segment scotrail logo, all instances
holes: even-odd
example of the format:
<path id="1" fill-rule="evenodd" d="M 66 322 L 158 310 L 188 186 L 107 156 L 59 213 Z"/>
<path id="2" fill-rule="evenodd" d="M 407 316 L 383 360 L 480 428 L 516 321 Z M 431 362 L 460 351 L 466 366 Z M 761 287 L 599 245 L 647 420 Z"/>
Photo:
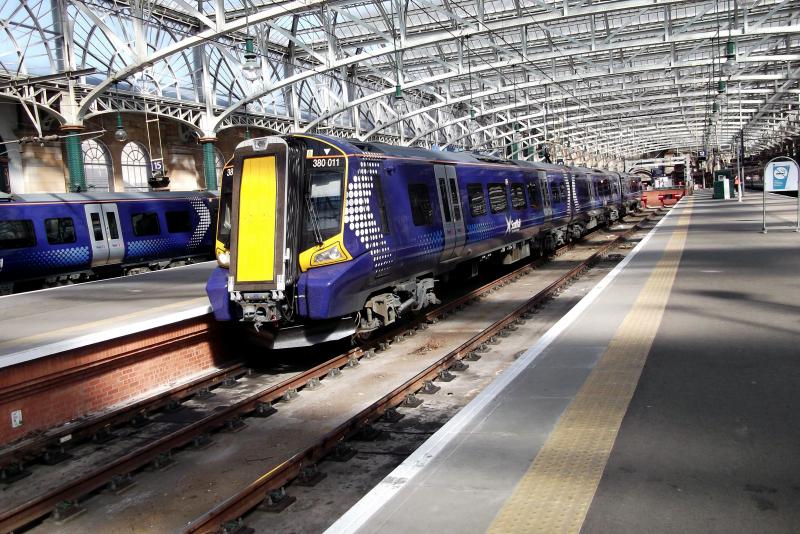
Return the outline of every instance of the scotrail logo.
<path id="1" fill-rule="evenodd" d="M 506 224 L 507 226 L 506 230 L 506 234 L 510 233 L 521 228 L 521 219 L 511 219 L 506 216 Z"/>

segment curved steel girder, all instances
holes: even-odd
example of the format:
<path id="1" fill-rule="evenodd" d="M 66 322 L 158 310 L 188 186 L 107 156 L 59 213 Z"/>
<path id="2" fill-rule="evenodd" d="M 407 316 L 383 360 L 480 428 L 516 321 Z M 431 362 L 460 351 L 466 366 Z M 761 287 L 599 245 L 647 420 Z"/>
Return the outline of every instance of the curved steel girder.
<path id="1" fill-rule="evenodd" d="M 405 39 L 395 47 L 388 46 L 336 60 L 328 65 L 321 65 L 304 73 L 298 74 L 243 97 L 228 107 L 218 119 L 218 123 L 228 114 L 240 107 L 271 92 L 314 76 L 354 64 L 412 49 L 432 45 L 445 40 L 456 40 L 466 37 L 518 28 L 558 20 L 604 14 L 642 7 L 664 6 L 672 4 L 685 3 L 685 0 L 629 0 L 620 2 L 598 4 L 564 14 L 560 12 L 542 16 L 525 16 L 477 24 L 473 27 L 426 33 Z M 596 46 L 591 52 L 596 53 L 607 52 L 637 46 L 665 44 L 663 37 L 642 39 Z M 536 60 L 555 59 L 573 56 L 586 55 L 587 49 L 578 51 L 560 51 L 538 56 Z M 348 110 L 353 106 L 348 106 L 331 113 L 325 114 L 311 123 L 307 128 L 312 128 L 321 121 Z M 693 41 L 697 39 L 679 35 L 669 42 Z M 391 94 L 391 90 L 379 92 L 379 97 Z M 718 36 L 717 32 L 703 32 L 708 36 Z M 423 83 L 413 83 L 413 87 L 427 85 Z M 734 38 L 740 30 L 732 30 Z M 520 64 L 519 60 L 508 63 Z M 747 35 L 753 34 L 755 27 Z M 411 82 L 405 86 L 412 87 Z M 461 76 L 465 75 L 462 68 Z"/>
<path id="2" fill-rule="evenodd" d="M 479 100 L 484 97 L 495 96 L 517 91 L 551 84 L 550 80 L 537 80 L 531 82 L 487 90 L 479 93 L 449 99 L 445 102 L 435 104 L 413 110 L 399 118 L 372 129 L 360 137 L 365 140 L 390 124 L 395 124 L 408 119 L 416 115 L 433 112 L 441 108 L 468 102 L 475 99 Z M 622 69 L 614 73 L 617 75 L 632 74 L 650 71 L 663 71 L 669 64 L 650 64 L 635 68 Z M 589 79 L 607 77 L 609 73 L 602 71 L 588 73 L 555 79 L 560 83 L 565 83 Z M 688 62 L 677 65 L 672 65 L 672 68 L 680 68 L 712 65 L 713 59 Z M 540 105 L 539 101 L 532 102 L 521 102 L 514 107 L 522 108 L 532 105 Z M 447 125 L 443 125 L 425 132 L 427 134 L 433 133 Z M 370 95 L 358 100 L 362 101 L 373 100 L 374 96 Z M 566 111 L 580 109 L 580 106 L 574 106 Z M 497 66 L 508 63 L 504 61 L 493 64 Z M 560 109 L 555 109 L 553 114 L 564 112 Z M 309 124 L 309 128 L 320 121 L 318 120 Z M 408 143 L 419 141 L 418 136 Z M 704 84 L 708 81 L 704 79 L 697 82 Z M 730 79 L 735 82 L 739 77 L 735 76 Z M 563 100 L 563 98 L 553 97 L 552 100 Z M 430 78 L 424 82 L 418 83 L 430 83 Z M 604 104 L 613 104 L 616 102 L 604 102 Z M 681 100 L 685 99 L 685 95 L 681 95 Z M 507 122 L 514 122 L 513 118 Z M 451 75 L 439 75 L 443 77 Z M 777 75 L 778 80 L 782 77 Z M 654 100 L 659 98 L 653 96 Z M 742 92 L 747 92 L 744 88 Z"/>
<path id="3" fill-rule="evenodd" d="M 220 36 L 238 31 L 252 25 L 285 15 L 308 10 L 312 7 L 322 5 L 327 0 L 294 0 L 275 7 L 271 7 L 254 14 L 224 23 L 172 44 L 153 53 L 138 62 L 116 72 L 96 86 L 81 102 L 76 114 L 76 119 L 80 121 L 87 112 L 93 101 L 100 97 L 115 81 L 122 80 L 146 68 L 156 62 Z M 216 121 L 215 126 L 222 122 Z"/>
<path id="4" fill-rule="evenodd" d="M 575 49 L 536 55 L 535 61 L 546 61 L 572 57 L 579 57 L 589 53 L 603 53 L 631 48 L 640 48 L 671 43 L 701 41 L 707 41 L 718 36 L 717 31 L 704 31 L 706 32 L 687 33 L 671 37 L 670 41 L 665 41 L 663 36 L 640 39 L 634 39 L 622 42 L 596 46 L 591 51 L 584 49 Z M 373 94 L 323 115 L 313 121 L 308 128 L 312 128 L 320 122 L 347 111 L 353 107 L 370 100 L 388 96 L 392 93 L 392 89 L 388 89 Z M 446 73 L 432 76 L 404 84 L 408 88 L 428 85 L 466 75 L 462 68 Z M 506 60 L 473 67 L 473 71 L 477 76 L 486 71 L 497 70 L 509 66 L 532 63 L 518 60 Z M 747 32 L 740 30 L 732 30 L 731 35 L 741 37 L 764 34 L 769 35 L 776 33 L 773 28 L 758 28 L 750 27 Z M 800 26 L 783 26 L 791 33 L 798 33 Z M 674 69 L 685 65 L 672 65 Z M 608 70 L 600 75 L 609 75 Z M 664 56 L 663 52 L 658 55 Z M 413 47 L 409 46 L 403 50 Z"/>
<path id="5" fill-rule="evenodd" d="M 512 122 L 517 122 L 544 115 L 544 111 L 538 103 L 529 102 L 527 103 L 516 103 L 482 110 L 473 106 L 476 111 L 476 118 L 506 111 L 511 111 L 525 107 L 535 107 L 540 108 L 538 112 L 519 117 L 498 122 L 492 125 L 487 125 L 472 131 L 464 136 L 448 141 L 442 148 L 452 145 L 472 134 L 484 131 L 492 127 L 499 127 L 504 126 Z M 432 128 L 419 133 L 405 144 L 409 146 L 427 136 L 444 128 L 457 125 L 468 120 L 473 120 L 467 115 L 462 117 L 458 117 Z"/>
<path id="6" fill-rule="evenodd" d="M 630 133 L 624 137 L 622 141 L 609 135 L 604 142 L 586 143 L 585 138 L 590 137 L 596 138 L 599 134 L 593 133 L 602 128 L 597 127 L 587 132 L 585 124 L 574 124 L 561 128 L 553 127 L 548 129 L 556 136 L 569 138 L 579 145 L 584 145 L 587 150 L 595 150 L 598 145 L 602 145 L 618 153 L 633 154 L 636 150 L 620 150 L 624 146 L 638 149 L 638 143 L 631 144 L 630 138 L 641 140 L 641 142 L 659 142 L 662 146 L 674 144 L 674 137 L 676 132 L 681 131 L 695 137 L 705 126 L 706 110 L 682 112 L 680 116 L 676 116 L 674 120 L 653 125 L 637 126 L 635 135 Z M 738 116 L 734 115 L 731 120 L 718 127 L 723 130 L 737 131 L 740 127 L 738 123 Z M 504 132 L 495 136 L 486 138 L 481 144 L 475 145 L 476 148 L 503 138 L 508 138 L 512 134 L 508 132 Z M 606 126 L 603 130 L 614 129 L 616 124 Z M 577 130 L 579 134 L 566 133 L 570 130 Z M 656 137 L 650 133 L 665 134 Z M 463 135 L 459 140 L 468 137 Z M 730 114 L 735 114 L 732 110 Z"/>
<path id="7" fill-rule="evenodd" d="M 33 106 L 42 111 L 46 112 L 58 121 L 62 126 L 66 124 L 66 119 L 62 113 L 47 105 L 38 102 L 27 97 L 9 94 L 0 94 L 0 99 L 5 98 L 17 101 L 24 106 Z"/>
<path id="8" fill-rule="evenodd" d="M 136 114 L 154 116 L 164 119 L 168 119 L 186 126 L 190 128 L 202 137 L 202 129 L 189 120 L 183 119 L 171 114 L 159 111 L 130 108 L 120 110 L 108 109 L 98 110 L 83 116 L 86 120 L 103 115 L 120 113 L 129 114 Z"/>
<path id="9" fill-rule="evenodd" d="M 364 140 L 381 130 L 405 120 L 415 115 L 432 111 L 442 107 L 476 98 L 480 99 L 485 96 L 491 96 L 539 86 L 561 83 L 565 79 L 561 78 L 555 81 L 547 80 L 540 80 L 502 87 L 471 95 L 467 95 L 429 106 L 419 108 L 371 130 L 361 138 Z M 773 27 L 762 29 L 753 29 L 748 31 L 740 30 L 734 33 L 741 37 L 766 34 L 795 34 L 800 33 L 800 24 L 791 26 Z M 644 65 L 636 72 L 659 70 L 663 70 L 668 67 L 675 68 L 681 68 L 685 65 L 671 65 L 666 62 L 659 65 Z M 583 79 L 609 76 L 608 72 L 598 71 L 594 73 L 582 73 L 576 76 L 569 77 L 569 80 Z M 687 39 L 704 41 L 716 37 L 716 32 L 702 32 L 698 34 L 692 34 L 693 38 Z M 628 44 L 637 42 L 635 40 L 615 45 L 613 49 L 638 48 L 643 44 Z M 436 77 L 451 78 L 455 76 L 454 72 Z M 694 64 L 701 63 L 711 64 L 713 60 L 690 62 Z M 419 85 L 430 84 L 430 79 L 420 80 Z M 519 62 L 509 62 L 505 61 L 500 63 L 510 63 L 519 64 Z M 483 70 L 488 70 L 493 67 L 486 66 Z M 379 98 L 385 94 L 379 94 L 375 98 Z M 616 73 L 623 73 L 622 69 Z M 650 44 L 659 44 L 657 41 Z M 779 32 L 773 31 L 780 28 Z M 553 54 L 559 56 L 563 54 Z M 350 108 L 345 106 L 345 110 Z M 578 55 L 577 51 L 574 55 Z"/>

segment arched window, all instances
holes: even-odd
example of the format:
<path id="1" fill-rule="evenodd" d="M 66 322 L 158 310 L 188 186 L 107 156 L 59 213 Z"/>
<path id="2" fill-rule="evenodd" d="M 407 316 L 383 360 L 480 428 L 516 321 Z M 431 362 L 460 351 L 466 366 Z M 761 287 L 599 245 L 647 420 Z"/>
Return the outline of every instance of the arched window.
<path id="1" fill-rule="evenodd" d="M 139 143 L 133 141 L 128 143 L 123 148 L 121 158 L 122 175 L 125 191 L 149 191 L 148 180 L 150 173 L 150 163 L 149 156 L 145 147 Z"/>
<path id="2" fill-rule="evenodd" d="M 104 145 L 93 139 L 88 139 L 82 142 L 82 149 L 87 190 L 90 192 L 108 192 L 110 189 L 111 178 L 113 173 L 109 151 Z"/>

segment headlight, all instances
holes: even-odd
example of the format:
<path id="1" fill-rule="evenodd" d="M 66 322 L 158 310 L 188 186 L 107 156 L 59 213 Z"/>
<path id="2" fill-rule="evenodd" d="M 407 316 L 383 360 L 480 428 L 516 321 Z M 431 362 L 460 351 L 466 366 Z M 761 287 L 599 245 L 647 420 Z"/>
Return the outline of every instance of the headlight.
<path id="1" fill-rule="evenodd" d="M 218 250 L 216 254 L 216 258 L 219 266 L 225 268 L 229 268 L 230 264 L 230 252 L 227 250 Z"/>
<path id="2" fill-rule="evenodd" d="M 347 259 L 340 247 L 338 243 L 337 243 L 332 246 L 313 255 L 311 263 L 312 266 L 318 266 L 342 261 Z"/>

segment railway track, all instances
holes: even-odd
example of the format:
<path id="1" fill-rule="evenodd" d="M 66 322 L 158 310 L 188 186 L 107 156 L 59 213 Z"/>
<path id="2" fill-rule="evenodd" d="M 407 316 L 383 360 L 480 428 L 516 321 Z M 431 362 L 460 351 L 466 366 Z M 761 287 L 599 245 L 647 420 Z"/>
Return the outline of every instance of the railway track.
<path id="1" fill-rule="evenodd" d="M 274 412 L 275 402 L 292 400 L 303 389 L 314 390 L 325 380 L 335 378 L 345 369 L 358 366 L 359 361 L 386 350 L 393 344 L 470 305 L 482 297 L 530 273 L 534 266 L 523 267 L 451 301 L 402 326 L 383 334 L 363 347 L 355 348 L 311 368 L 279 380 L 247 374 L 247 370 L 240 364 L 225 369 L 207 381 L 184 386 L 181 392 L 164 392 L 155 400 L 153 406 L 176 408 L 201 401 L 209 394 L 211 383 L 235 386 L 236 393 L 222 394 L 217 404 L 199 414 L 180 425 L 68 481 L 0 513 L 0 532 L 17 529 L 52 513 L 55 520 L 62 521 L 81 512 L 80 501 L 107 486 L 118 492 L 130 484 L 136 471 L 148 465 L 160 468 L 169 463 L 173 452 L 188 447 L 200 447 L 208 442 L 208 436 L 220 430 L 235 431 L 242 428 L 244 416 L 266 416 Z M 531 311 L 545 302 L 638 227 L 638 225 L 600 247 L 584 260 L 549 284 L 515 309 L 457 346 L 356 414 L 259 478 L 240 492 L 225 499 L 217 506 L 189 524 L 187 532 L 214 532 L 229 524 L 234 524 L 249 510 L 262 503 L 291 480 L 313 475 L 313 465 L 361 428 L 402 404 L 414 404 L 418 391 L 435 389 L 434 380 L 446 378 L 485 349 L 485 345 L 508 332 Z M 141 405 L 87 424 L 83 432 L 88 435 L 134 413 L 153 409 Z M 219 394 L 223 387 L 213 390 Z"/>

